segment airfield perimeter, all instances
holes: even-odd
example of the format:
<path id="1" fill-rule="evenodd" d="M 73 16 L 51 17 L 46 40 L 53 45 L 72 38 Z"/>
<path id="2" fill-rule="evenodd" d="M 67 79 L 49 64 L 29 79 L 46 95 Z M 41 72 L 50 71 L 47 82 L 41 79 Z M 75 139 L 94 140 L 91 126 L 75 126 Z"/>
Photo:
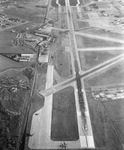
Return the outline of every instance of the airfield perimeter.
<path id="1" fill-rule="evenodd" d="M 19 1 L 9 0 L 5 1 L 1 0 L 0 6 L 1 10 L 0 15 L 0 72 L 1 77 L 0 84 L 0 108 L 1 134 L 0 145 L 5 145 L 0 149 L 7 150 L 14 149 L 25 150 L 66 149 L 93 149 L 116 150 L 124 150 L 124 66 L 124 5 L 123 1 L 115 0 L 45 0 L 23 0 Z M 12 126 L 17 122 L 15 127 Z"/>

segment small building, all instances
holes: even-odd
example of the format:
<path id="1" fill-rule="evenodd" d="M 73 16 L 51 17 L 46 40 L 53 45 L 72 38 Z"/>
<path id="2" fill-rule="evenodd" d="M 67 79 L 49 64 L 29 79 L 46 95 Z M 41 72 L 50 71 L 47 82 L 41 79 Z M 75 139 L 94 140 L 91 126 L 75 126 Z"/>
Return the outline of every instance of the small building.
<path id="1" fill-rule="evenodd" d="M 38 58 L 39 63 L 45 63 L 46 62 L 47 64 L 48 60 L 48 54 L 46 53 L 41 53 L 39 56 L 39 60 Z"/>
<path id="2" fill-rule="evenodd" d="M 21 56 L 19 60 L 22 62 L 26 61 L 30 62 L 34 62 L 36 59 L 36 55 L 34 54 L 21 54 Z"/>

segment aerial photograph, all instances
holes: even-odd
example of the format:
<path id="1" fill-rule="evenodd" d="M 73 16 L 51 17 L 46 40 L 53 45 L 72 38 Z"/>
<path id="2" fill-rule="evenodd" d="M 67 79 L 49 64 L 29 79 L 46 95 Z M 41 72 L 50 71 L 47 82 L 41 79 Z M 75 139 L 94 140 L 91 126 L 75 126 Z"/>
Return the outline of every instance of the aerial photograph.
<path id="1" fill-rule="evenodd" d="M 124 150 L 124 0 L 0 0 L 0 150 L 59 150 L 63 149 L 74 150 Z"/>

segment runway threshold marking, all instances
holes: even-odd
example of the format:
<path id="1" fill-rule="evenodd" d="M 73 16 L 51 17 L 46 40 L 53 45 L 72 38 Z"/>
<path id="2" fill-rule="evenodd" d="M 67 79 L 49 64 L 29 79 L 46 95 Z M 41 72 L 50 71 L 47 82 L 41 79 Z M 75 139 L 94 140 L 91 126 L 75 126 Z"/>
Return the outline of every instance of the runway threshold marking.
<path id="1" fill-rule="evenodd" d="M 80 140 L 81 148 L 87 148 L 87 144 L 86 137 L 84 136 L 80 136 Z"/>
<path id="2" fill-rule="evenodd" d="M 88 148 L 95 148 L 94 144 L 94 140 L 92 134 L 91 136 L 87 136 L 87 140 Z"/>

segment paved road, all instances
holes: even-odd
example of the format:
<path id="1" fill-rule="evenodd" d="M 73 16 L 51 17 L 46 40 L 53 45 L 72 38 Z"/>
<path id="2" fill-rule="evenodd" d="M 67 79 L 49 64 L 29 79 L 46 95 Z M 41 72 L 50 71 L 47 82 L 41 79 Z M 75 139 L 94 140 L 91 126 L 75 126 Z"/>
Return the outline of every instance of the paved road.
<path id="1" fill-rule="evenodd" d="M 124 46 L 120 47 L 108 47 L 98 48 L 100 47 L 96 48 L 79 48 L 78 51 L 114 51 L 112 50 L 116 51 L 120 51 L 118 50 L 124 51 Z"/>

